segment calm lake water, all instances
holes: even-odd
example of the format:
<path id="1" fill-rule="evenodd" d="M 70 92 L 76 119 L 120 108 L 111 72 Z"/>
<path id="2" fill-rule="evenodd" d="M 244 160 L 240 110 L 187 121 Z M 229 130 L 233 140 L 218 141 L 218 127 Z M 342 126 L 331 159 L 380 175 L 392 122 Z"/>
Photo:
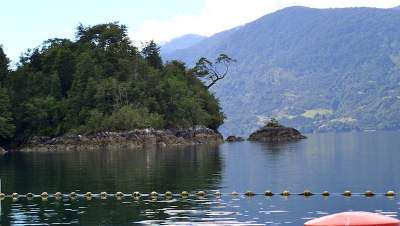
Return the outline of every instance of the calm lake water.
<path id="1" fill-rule="evenodd" d="M 67 194 L 73 191 L 81 194 L 89 191 L 93 193 L 122 191 L 127 194 L 137 191 L 148 193 L 154 190 L 160 193 L 167 191 L 178 193 L 184 190 L 193 193 L 200 190 L 206 191 L 209 195 L 202 200 L 192 196 L 187 199 L 176 197 L 170 200 L 160 197 L 156 200 L 151 200 L 146 196 L 136 200 L 129 196 L 118 200 L 114 197 L 109 197 L 105 200 L 95 197 L 88 201 L 83 196 L 71 201 L 67 196 L 60 200 L 50 197 L 45 201 L 38 197 L 31 200 L 20 196 L 16 201 L 8 197 L 1 202 L 0 225 L 43 225 L 56 224 L 87 225 L 177 224 L 186 225 L 206 224 L 229 225 L 302 225 L 309 219 L 340 211 L 355 210 L 378 212 L 397 217 L 400 206 L 399 197 L 390 198 L 380 195 L 369 198 L 359 195 L 346 198 L 340 195 L 345 189 L 361 193 L 368 189 L 381 194 L 389 190 L 400 191 L 400 132 L 309 134 L 307 139 L 296 143 L 274 144 L 243 142 L 208 146 L 179 147 L 158 149 L 150 147 L 144 150 L 135 150 L 72 152 L 42 153 L 18 153 L 0 158 L 0 177 L 2 181 L 2 191 L 8 194 L 15 192 L 22 194 L 29 192 L 39 194 L 44 191 L 51 193 L 59 191 Z M 306 189 L 316 192 L 329 191 L 334 194 L 326 198 L 319 195 L 306 198 L 298 195 L 292 195 L 286 198 L 279 195 L 268 197 L 260 195 L 249 198 L 242 195 L 233 198 L 230 194 L 233 190 L 242 193 L 249 190 L 262 194 L 266 189 L 278 193 L 284 190 L 299 193 Z M 219 198 L 213 196 L 214 190 L 219 190 L 224 194 Z"/>

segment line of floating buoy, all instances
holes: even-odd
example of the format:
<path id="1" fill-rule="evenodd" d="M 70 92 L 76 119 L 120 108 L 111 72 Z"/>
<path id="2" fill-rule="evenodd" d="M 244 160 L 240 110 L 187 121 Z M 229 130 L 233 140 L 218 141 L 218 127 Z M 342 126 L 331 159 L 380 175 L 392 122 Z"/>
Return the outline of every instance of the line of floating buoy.
<path id="1" fill-rule="evenodd" d="M 100 192 L 99 194 L 95 194 L 91 192 L 87 192 L 83 194 L 79 194 L 75 192 L 71 192 L 68 194 L 62 194 L 61 192 L 57 192 L 52 195 L 46 192 L 42 192 L 39 196 L 32 193 L 28 193 L 25 195 L 21 195 L 15 192 L 8 195 L 4 193 L 0 193 L 0 200 L 10 197 L 14 199 L 18 199 L 20 197 L 25 197 L 29 199 L 32 199 L 36 197 L 41 197 L 42 199 L 46 199 L 50 197 L 55 197 L 56 199 L 60 199 L 64 197 L 68 197 L 71 199 L 75 199 L 78 197 L 84 197 L 90 199 L 94 197 L 100 197 L 101 199 L 105 199 L 110 196 L 113 196 L 119 199 L 130 195 L 121 192 L 117 192 L 113 195 L 106 192 Z M 142 196 L 146 196 L 156 200 L 159 196 L 163 196 L 168 199 L 175 197 L 187 198 L 192 196 L 199 198 L 203 198 L 207 196 L 213 195 L 218 198 L 224 194 L 219 191 L 215 191 L 214 194 L 208 193 L 204 191 L 198 191 L 194 193 L 190 193 L 187 191 L 183 191 L 179 194 L 175 194 L 170 191 L 168 191 L 161 195 L 155 191 L 153 191 L 148 194 L 143 194 L 137 191 L 131 193 L 130 197 L 131 196 L 137 199 Z M 307 197 L 317 195 L 321 195 L 326 197 L 332 195 L 341 195 L 346 197 L 350 197 L 354 195 L 359 196 L 371 197 L 381 195 L 389 197 L 393 197 L 397 195 L 397 193 L 393 191 L 388 191 L 385 193 L 375 193 L 370 190 L 368 190 L 363 193 L 352 193 L 351 191 L 347 190 L 342 193 L 331 193 L 327 191 L 323 191 L 322 193 L 314 193 L 309 190 L 305 190 L 300 193 L 292 193 L 294 194 L 303 196 Z M 239 193 L 234 191 L 229 194 L 234 197 L 241 195 L 252 197 L 257 195 L 272 196 L 276 195 L 272 191 L 267 190 L 263 193 L 256 193 L 252 191 L 247 191 L 243 193 Z M 287 197 L 292 195 L 291 191 L 285 190 L 280 193 L 277 193 L 281 196 Z"/>

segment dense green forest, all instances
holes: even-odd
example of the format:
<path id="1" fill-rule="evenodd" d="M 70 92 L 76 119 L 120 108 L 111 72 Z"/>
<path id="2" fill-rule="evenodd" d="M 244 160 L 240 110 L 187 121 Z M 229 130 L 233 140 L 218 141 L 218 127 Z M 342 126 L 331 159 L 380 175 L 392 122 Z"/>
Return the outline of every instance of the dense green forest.
<path id="1" fill-rule="evenodd" d="M 183 63 L 176 61 L 163 63 L 159 53 L 159 47 L 152 41 L 145 44 L 141 50 L 133 45 L 128 37 L 126 26 L 114 23 L 91 26 L 78 25 L 75 40 L 61 39 L 51 39 L 44 42 L 42 46 L 26 52 L 14 70 L 10 70 L 9 61 L 0 46 L 0 145 L 19 145 L 33 136 L 57 136 L 69 133 L 74 134 L 91 133 L 101 131 L 116 131 L 143 128 L 191 128 L 197 125 L 202 125 L 216 130 L 223 122 L 224 117 L 217 100 L 194 74 L 193 70 L 187 69 Z"/>

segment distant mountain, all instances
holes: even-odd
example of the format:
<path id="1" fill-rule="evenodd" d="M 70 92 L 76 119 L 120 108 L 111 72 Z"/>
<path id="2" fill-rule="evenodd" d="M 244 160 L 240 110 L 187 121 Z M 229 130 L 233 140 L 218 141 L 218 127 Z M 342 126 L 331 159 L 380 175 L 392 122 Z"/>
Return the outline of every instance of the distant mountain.
<path id="1" fill-rule="evenodd" d="M 177 50 L 179 50 L 187 48 L 192 46 L 205 39 L 207 37 L 203 36 L 194 34 L 186 34 L 188 35 L 181 36 L 170 41 L 161 46 L 161 54 L 165 57 L 167 57 L 167 55 Z"/>
<path id="2" fill-rule="evenodd" d="M 168 56 L 169 59 L 179 59 L 191 65 L 201 56 L 213 58 L 220 53 L 225 53 L 238 60 L 228 77 L 212 89 L 221 101 L 227 120 L 220 130 L 225 134 L 247 135 L 259 126 L 260 122 L 269 117 L 277 117 L 283 124 L 296 127 L 305 132 L 318 131 L 396 129 L 400 129 L 400 11 L 392 9 L 360 8 L 326 9 L 315 9 L 303 7 L 290 7 L 265 16 L 243 26 L 217 34 L 183 50 L 178 50 Z"/>

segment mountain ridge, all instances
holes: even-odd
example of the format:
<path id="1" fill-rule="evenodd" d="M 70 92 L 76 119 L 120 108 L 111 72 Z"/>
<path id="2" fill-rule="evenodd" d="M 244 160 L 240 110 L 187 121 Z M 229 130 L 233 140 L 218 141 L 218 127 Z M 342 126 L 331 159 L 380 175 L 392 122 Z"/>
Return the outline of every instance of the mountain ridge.
<path id="1" fill-rule="evenodd" d="M 185 34 L 187 35 L 180 36 L 173 39 L 167 42 L 162 45 L 160 51 L 162 56 L 164 56 L 175 51 L 182 49 L 187 48 L 194 45 L 208 37 L 195 34 Z"/>
<path id="2" fill-rule="evenodd" d="M 231 69 L 230 75 L 213 89 L 220 100 L 227 117 L 226 122 L 221 129 L 224 134 L 248 135 L 252 131 L 267 117 L 276 117 L 289 126 L 294 126 L 305 132 L 320 131 L 387 129 L 400 129 L 399 113 L 400 105 L 399 73 L 400 67 L 400 33 L 397 29 L 400 25 L 400 12 L 396 10 L 359 7 L 360 8 L 316 9 L 305 7 L 289 7 L 264 16 L 243 26 L 216 34 L 188 48 L 174 52 L 166 57 L 181 60 L 192 66 L 198 58 L 204 56 L 211 59 L 221 53 L 225 53 L 239 61 Z M 236 106 L 246 106 L 244 110 Z"/>

